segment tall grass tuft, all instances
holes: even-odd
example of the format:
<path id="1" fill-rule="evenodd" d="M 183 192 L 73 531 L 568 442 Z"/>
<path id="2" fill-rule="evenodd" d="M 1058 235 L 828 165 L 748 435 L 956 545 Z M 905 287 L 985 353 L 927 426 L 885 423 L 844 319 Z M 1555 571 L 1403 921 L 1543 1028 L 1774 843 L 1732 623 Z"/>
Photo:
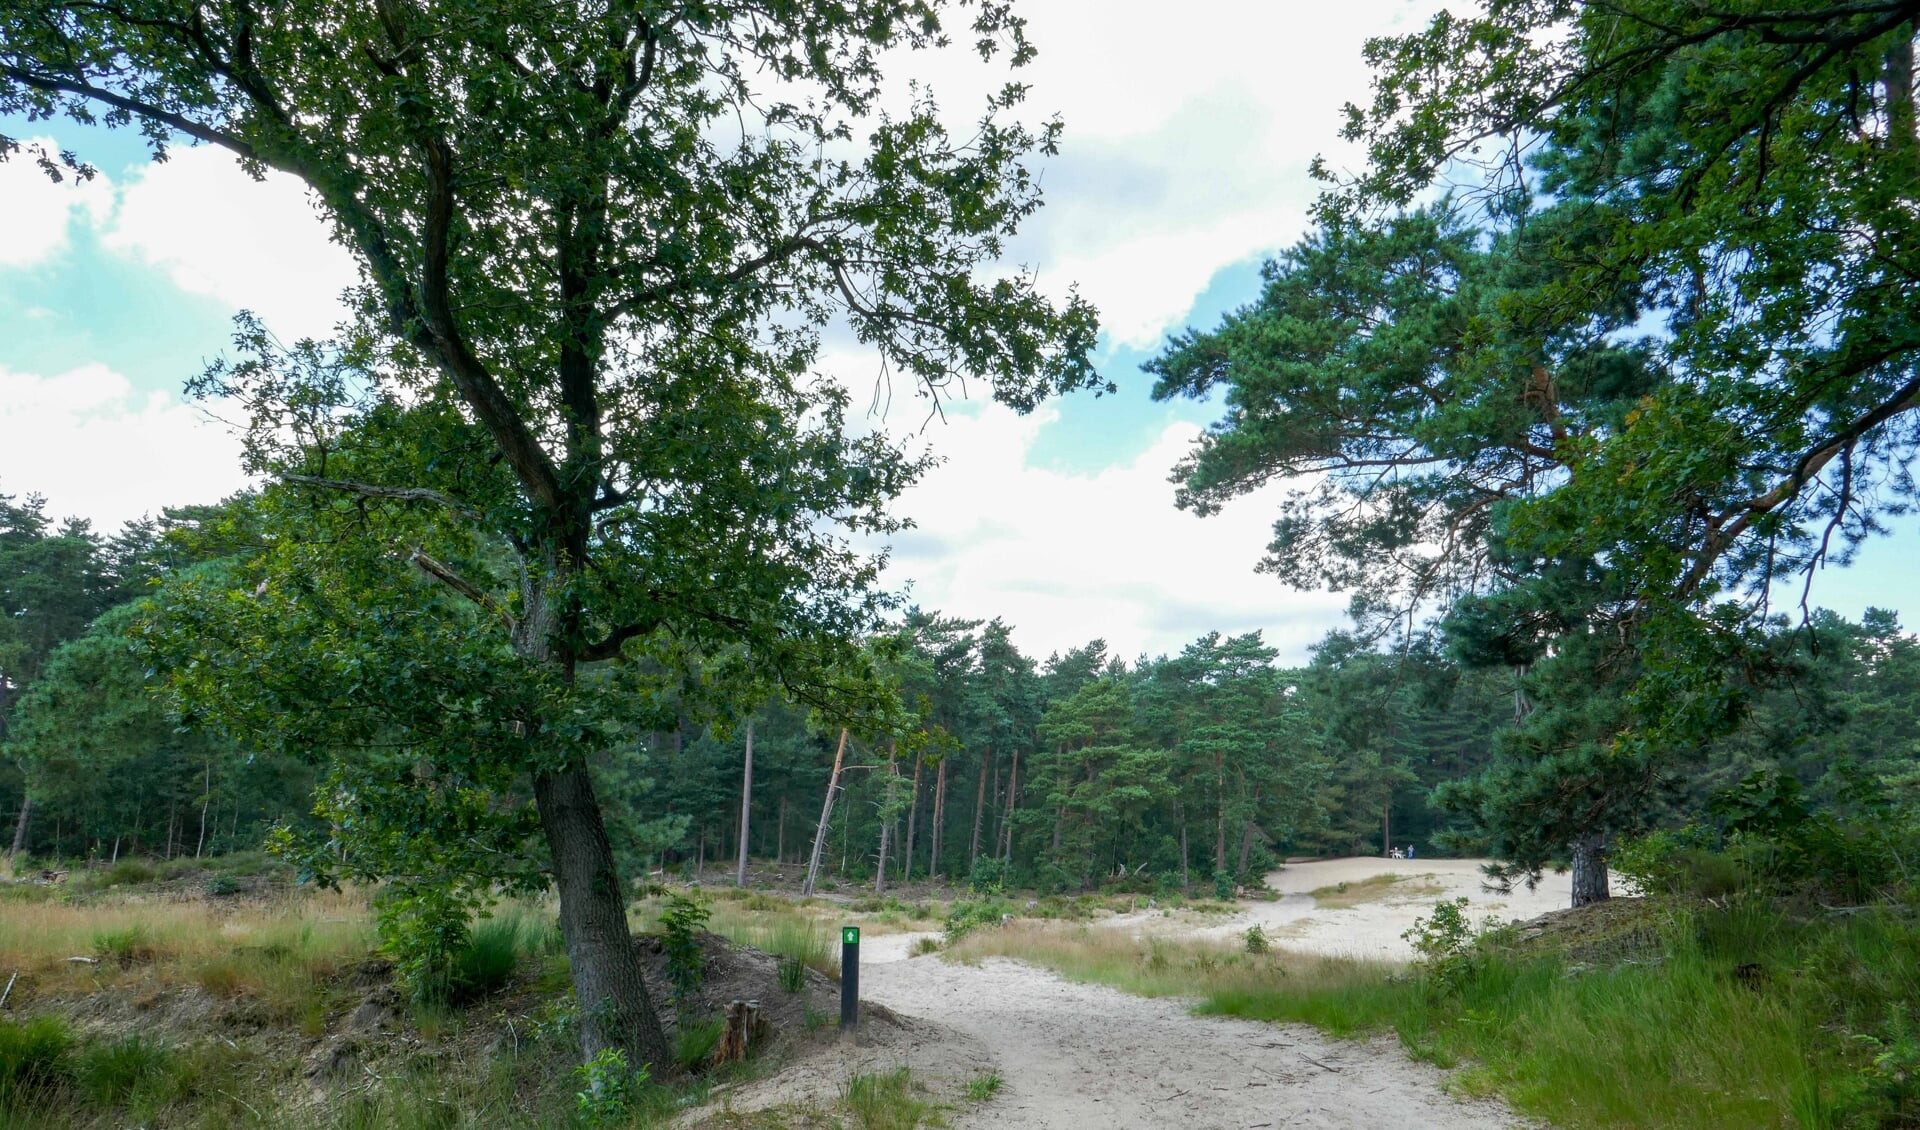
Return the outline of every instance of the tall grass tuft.
<path id="1" fill-rule="evenodd" d="M 469 931 L 465 944 L 454 954 L 451 975 L 451 995 L 455 1001 L 470 1001 L 497 992 L 511 982 L 524 959 L 539 955 L 547 932 L 545 923 L 516 909 L 507 909 L 480 921 Z"/>
<path id="2" fill-rule="evenodd" d="M 843 1095 L 843 1104 L 857 1125 L 864 1130 L 913 1130 L 923 1124 L 933 1112 L 933 1104 L 916 1096 L 910 1068 L 903 1066 L 889 1073 L 854 1074 L 848 1079 Z"/>

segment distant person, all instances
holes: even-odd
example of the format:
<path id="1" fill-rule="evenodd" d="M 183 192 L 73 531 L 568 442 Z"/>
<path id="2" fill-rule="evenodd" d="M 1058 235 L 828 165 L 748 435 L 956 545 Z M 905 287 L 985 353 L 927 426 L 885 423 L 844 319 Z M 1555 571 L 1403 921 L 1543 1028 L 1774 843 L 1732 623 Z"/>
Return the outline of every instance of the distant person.
<path id="1" fill-rule="evenodd" d="M 1406 858 L 1409 860 L 1413 859 L 1415 854 L 1415 849 L 1413 844 L 1409 843 L 1406 850 Z"/>

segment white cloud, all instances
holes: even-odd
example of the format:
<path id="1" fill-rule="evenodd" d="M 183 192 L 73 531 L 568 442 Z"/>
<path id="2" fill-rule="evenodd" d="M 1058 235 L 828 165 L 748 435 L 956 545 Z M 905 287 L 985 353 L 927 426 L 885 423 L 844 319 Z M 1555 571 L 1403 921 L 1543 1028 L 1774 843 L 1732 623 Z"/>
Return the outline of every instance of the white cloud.
<path id="1" fill-rule="evenodd" d="M 1352 166 L 1356 156 L 1338 137 L 1343 102 L 1367 100 L 1370 76 L 1361 51 L 1367 38 L 1415 29 L 1440 7 L 1436 0 L 1352 0 L 1344 4 L 1246 3 L 1242 0 L 1189 0 L 1176 9 L 1125 0 L 1092 6 L 1081 0 L 1028 0 L 1019 6 L 1040 57 L 1020 78 L 1032 85 L 1025 109 L 1035 117 L 1059 113 L 1067 126 L 1060 156 L 1043 166 L 1047 205 L 1028 222 L 1012 250 L 1019 259 L 1043 271 L 1043 285 L 1056 294 L 1074 282 L 1101 309 L 1104 327 L 1121 344 L 1148 346 L 1186 312 L 1218 269 L 1294 242 L 1303 231 L 1306 209 L 1321 187 L 1307 175 L 1311 159 L 1323 153 L 1337 167 Z M 897 65 L 932 84 L 946 113 L 961 121 L 1006 72 L 971 63 L 964 52 L 904 56 Z"/>
<path id="2" fill-rule="evenodd" d="M 354 261 L 344 248 L 330 241 L 328 229 L 297 180 L 271 171 L 263 182 L 251 181 L 227 152 L 218 149 L 176 147 L 168 161 L 146 165 L 121 188 L 113 224 L 105 240 L 109 248 L 135 256 L 168 272 L 179 288 L 258 313 L 283 340 L 328 336 L 343 312 L 339 293 L 356 280 Z"/>
<path id="3" fill-rule="evenodd" d="M 1030 467 L 1027 452 L 1054 414 L 1047 409 L 1024 418 L 998 406 L 988 406 L 929 429 L 929 438 L 946 460 L 900 500 L 898 511 L 914 517 L 918 527 L 896 538 L 888 582 L 913 581 L 912 597 L 921 606 L 968 618 L 1004 617 L 1022 648 L 1040 658 L 1099 636 L 1123 657 L 1174 651 L 1210 629 L 1234 633 L 1258 629 L 1288 657 L 1303 657 L 1307 646 L 1344 618 L 1344 596 L 1299 593 L 1252 569 L 1268 541 L 1278 488 L 1262 491 L 1205 520 L 1175 509 L 1167 473 L 1198 432 L 1192 425 L 1172 425 L 1139 457 L 1088 475 Z"/>
<path id="4" fill-rule="evenodd" d="M 51 377 L 0 368 L 0 489 L 14 494 L 30 490 L 47 495 L 52 514 L 89 516 L 100 530 L 111 531 L 125 521 L 168 505 L 211 501 L 242 487 L 239 441 L 222 425 L 167 393 L 138 393 L 126 378 L 102 365 L 88 364 Z"/>
<path id="5" fill-rule="evenodd" d="M 33 159 L 36 152 L 56 153 L 59 145 L 51 137 L 22 138 L 21 149 L 0 164 L 0 267 L 20 268 L 36 265 L 65 250 L 76 211 L 98 224 L 111 209 L 112 189 L 103 174 L 86 181 L 69 175 L 55 183 Z"/>

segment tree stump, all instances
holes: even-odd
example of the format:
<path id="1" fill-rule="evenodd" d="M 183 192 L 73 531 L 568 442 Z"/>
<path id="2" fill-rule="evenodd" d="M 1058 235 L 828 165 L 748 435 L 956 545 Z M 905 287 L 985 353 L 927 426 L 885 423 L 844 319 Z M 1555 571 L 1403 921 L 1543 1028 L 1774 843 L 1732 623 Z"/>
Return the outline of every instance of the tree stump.
<path id="1" fill-rule="evenodd" d="M 745 1059 L 751 1047 L 764 1039 L 770 1027 L 769 1022 L 761 1015 L 759 1002 L 755 1000 L 733 1000 L 728 1006 L 722 1036 L 713 1054 L 713 1062 L 717 1065 Z"/>

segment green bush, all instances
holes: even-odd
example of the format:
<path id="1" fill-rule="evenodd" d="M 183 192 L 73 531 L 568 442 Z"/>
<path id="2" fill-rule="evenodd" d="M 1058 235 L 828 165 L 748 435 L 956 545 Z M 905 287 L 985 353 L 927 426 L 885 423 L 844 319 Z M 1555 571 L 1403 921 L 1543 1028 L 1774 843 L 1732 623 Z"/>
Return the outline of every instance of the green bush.
<path id="1" fill-rule="evenodd" d="M 1230 901 L 1234 900 L 1235 884 L 1234 878 L 1230 873 L 1224 871 L 1215 873 L 1213 880 L 1214 897 L 1221 901 Z"/>
<path id="2" fill-rule="evenodd" d="M 989 895 L 998 895 L 1004 892 L 1007 880 L 1007 869 L 1004 861 L 1000 858 L 983 856 L 975 860 L 968 881 L 969 888 L 974 894 Z"/>
<path id="3" fill-rule="evenodd" d="M 131 857 L 118 860 L 104 873 L 104 885 L 108 886 L 133 885 L 153 882 L 157 877 L 157 872 L 153 865 L 143 860 Z"/>
<path id="4" fill-rule="evenodd" d="M 952 905 L 944 924 L 945 939 L 950 944 L 958 941 L 982 926 L 997 926 L 1012 913 L 1012 906 L 1003 899 L 989 897 L 977 899 L 961 900 Z"/>
<path id="5" fill-rule="evenodd" d="M 1480 970 L 1482 954 L 1475 945 L 1475 932 L 1467 915 L 1468 897 L 1460 896 L 1453 900 L 1436 903 L 1432 916 L 1416 919 L 1412 927 L 1401 935 L 1419 955 L 1419 966 L 1429 986 L 1442 992 L 1457 990 Z"/>
<path id="6" fill-rule="evenodd" d="M 1245 931 L 1245 947 L 1247 952 L 1251 954 L 1264 954 L 1270 951 L 1271 945 L 1261 926 L 1256 924 Z"/>
<path id="7" fill-rule="evenodd" d="M 660 916 L 666 960 L 666 972 L 671 988 L 671 998 L 676 1007 L 684 1013 L 704 976 L 704 960 L 698 937 L 710 917 L 709 908 L 684 895 L 676 894 L 669 897 L 667 907 Z"/>

